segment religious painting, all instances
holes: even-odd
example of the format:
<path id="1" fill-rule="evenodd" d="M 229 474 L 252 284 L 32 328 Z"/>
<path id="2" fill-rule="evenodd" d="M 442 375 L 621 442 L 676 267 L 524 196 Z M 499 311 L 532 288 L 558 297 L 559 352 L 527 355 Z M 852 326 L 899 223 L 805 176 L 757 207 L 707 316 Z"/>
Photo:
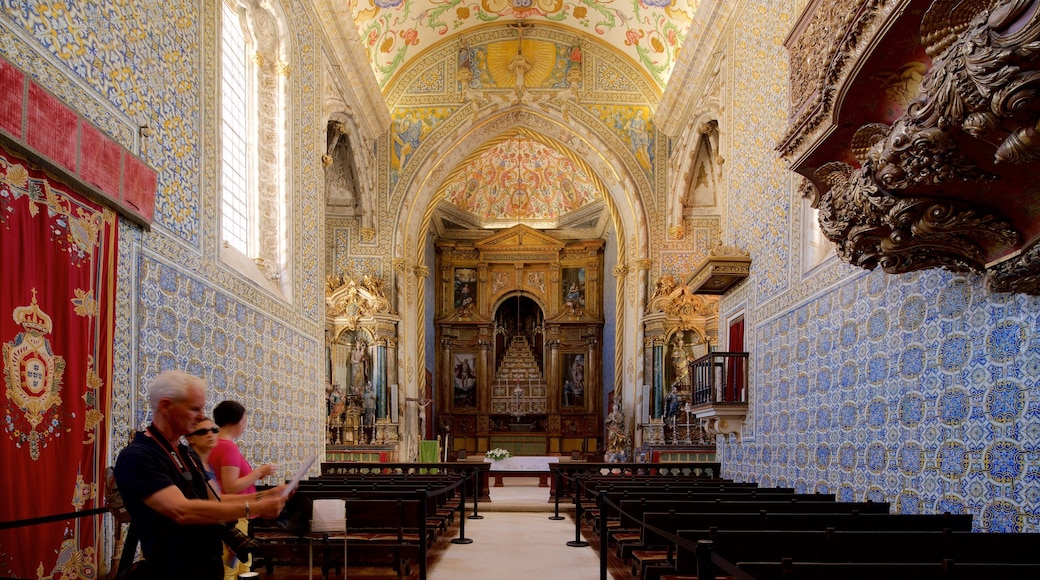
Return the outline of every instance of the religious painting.
<path id="1" fill-rule="evenodd" d="M 563 364 L 561 386 L 561 408 L 585 408 L 585 353 L 568 353 L 563 355 Z"/>
<path id="2" fill-rule="evenodd" d="M 452 361 L 453 400 L 455 408 L 475 408 L 477 403 L 476 393 L 477 389 L 476 358 L 476 353 L 469 352 L 467 353 L 454 353 Z"/>
<path id="3" fill-rule="evenodd" d="M 585 306 L 585 268 L 563 268 L 562 272 L 561 285 L 563 293 L 563 307 L 573 313 L 577 313 L 583 311 Z"/>
<path id="4" fill-rule="evenodd" d="M 477 272 L 475 269 L 465 268 L 455 268 L 454 287 L 454 308 L 471 308 L 475 307 L 476 296 Z"/>

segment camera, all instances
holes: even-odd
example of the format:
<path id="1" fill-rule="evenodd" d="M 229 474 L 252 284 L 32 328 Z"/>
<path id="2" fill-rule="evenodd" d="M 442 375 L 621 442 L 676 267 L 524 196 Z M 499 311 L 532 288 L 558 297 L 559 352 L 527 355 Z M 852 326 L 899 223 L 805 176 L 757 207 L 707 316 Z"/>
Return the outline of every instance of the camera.
<path id="1" fill-rule="evenodd" d="M 261 546 L 258 542 L 244 533 L 236 527 L 236 522 L 231 522 L 224 525 L 224 530 L 222 533 L 222 540 L 235 554 L 238 559 L 243 562 L 247 561 L 254 550 Z"/>

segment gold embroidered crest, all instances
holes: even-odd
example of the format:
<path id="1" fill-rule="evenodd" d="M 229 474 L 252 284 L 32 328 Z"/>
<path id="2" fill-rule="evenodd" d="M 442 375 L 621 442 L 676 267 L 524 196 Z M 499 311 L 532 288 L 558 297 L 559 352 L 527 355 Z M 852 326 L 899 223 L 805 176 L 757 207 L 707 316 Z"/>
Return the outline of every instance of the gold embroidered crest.
<path id="1" fill-rule="evenodd" d="M 51 318 L 38 307 L 35 287 L 30 305 L 14 309 L 13 318 L 24 330 L 3 346 L 3 359 L 6 396 L 14 405 L 7 408 L 6 429 L 18 447 L 27 443 L 32 460 L 39 460 L 41 443 L 50 439 L 59 428 L 56 416 L 49 423 L 44 421 L 52 410 L 56 411 L 62 402 L 60 395 L 65 364 L 64 358 L 53 354 L 49 340 L 44 336 L 51 333 Z M 21 411 L 21 417 L 14 413 L 14 409 Z"/>

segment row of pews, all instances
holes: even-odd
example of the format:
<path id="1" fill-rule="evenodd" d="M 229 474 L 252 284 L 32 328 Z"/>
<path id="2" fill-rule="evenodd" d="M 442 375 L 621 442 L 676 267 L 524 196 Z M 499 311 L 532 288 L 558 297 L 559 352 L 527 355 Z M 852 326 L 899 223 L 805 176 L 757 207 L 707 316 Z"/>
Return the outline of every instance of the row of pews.
<path id="1" fill-rule="evenodd" d="M 800 494 L 789 488 L 768 488 L 711 477 L 665 477 L 645 471 L 618 473 L 555 473 L 559 485 L 575 503 L 576 544 L 582 532 L 600 540 L 601 578 L 606 579 L 608 567 L 648 580 L 709 580 L 722 577 L 740 580 L 895 579 L 949 579 L 953 578 L 998 579 L 1040 578 L 1040 534 L 973 534 L 971 514 L 891 514 L 888 502 L 840 502 L 831 494 Z"/>
<path id="2" fill-rule="evenodd" d="M 481 469 L 487 466 L 450 464 L 324 463 L 320 477 L 302 481 L 277 520 L 250 520 L 249 533 L 258 546 L 254 549 L 254 569 L 264 569 L 269 577 L 277 566 L 305 566 L 310 570 L 320 567 L 323 579 L 332 571 L 359 569 L 388 569 L 399 577 L 410 576 L 415 565 L 420 580 L 425 580 L 431 550 L 437 539 L 459 532 L 453 543 L 470 543 L 465 536 L 465 513 L 468 498 L 472 499 L 475 517 L 477 508 L 475 489 L 480 485 Z"/>

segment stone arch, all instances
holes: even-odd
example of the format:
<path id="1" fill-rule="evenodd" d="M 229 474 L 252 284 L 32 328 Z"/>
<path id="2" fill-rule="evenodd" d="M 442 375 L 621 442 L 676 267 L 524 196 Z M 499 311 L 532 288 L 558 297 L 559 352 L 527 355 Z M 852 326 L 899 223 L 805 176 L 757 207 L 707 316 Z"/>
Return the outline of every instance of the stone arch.
<path id="1" fill-rule="evenodd" d="M 394 263 L 397 279 L 395 286 L 399 311 L 402 316 L 399 365 L 402 376 L 419 372 L 423 356 L 418 352 L 424 347 L 421 314 L 425 307 L 422 303 L 422 286 L 429 271 L 425 258 L 425 246 L 438 188 L 451 171 L 474 149 L 495 136 L 520 126 L 542 133 L 567 147 L 586 160 L 605 188 L 604 194 L 614 206 L 611 211 L 614 231 L 617 237 L 618 263 L 613 273 L 624 293 L 619 291 L 617 327 L 639 328 L 643 309 L 638 307 L 645 284 L 641 283 L 649 258 L 650 234 L 643 199 L 649 195 L 652 185 L 645 176 L 632 173 L 628 168 L 637 166 L 610 153 L 621 149 L 590 128 L 549 110 L 541 111 L 514 107 L 472 122 L 465 130 L 445 131 L 436 141 L 424 143 L 420 164 L 407 172 L 407 179 L 397 184 L 405 193 L 397 210 L 397 228 L 394 233 Z M 618 336 L 614 354 L 616 358 L 614 388 L 625 394 L 625 407 L 630 410 L 634 407 L 635 384 L 639 379 L 633 370 L 641 366 L 638 336 Z M 410 387 L 414 381 L 405 380 L 404 384 Z"/>
<path id="2" fill-rule="evenodd" d="M 341 100 L 332 106 L 340 105 L 344 107 L 326 113 L 327 132 L 326 149 L 321 162 L 325 173 L 325 202 L 329 215 L 355 217 L 363 231 L 374 231 L 375 216 L 374 211 L 375 176 L 377 171 L 375 157 L 369 142 L 364 137 L 352 112 Z"/>
<path id="3" fill-rule="evenodd" d="M 684 231 L 684 220 L 688 215 L 707 212 L 716 215 L 723 205 L 720 195 L 722 157 L 719 152 L 719 131 L 718 120 L 721 116 L 717 106 L 709 106 L 695 117 L 683 130 L 673 147 L 673 152 L 669 161 L 667 213 L 666 227 L 669 239 L 682 239 Z M 698 182 L 706 179 L 713 203 L 694 202 L 698 195 Z M 708 173 L 704 175 L 705 167 Z"/>

